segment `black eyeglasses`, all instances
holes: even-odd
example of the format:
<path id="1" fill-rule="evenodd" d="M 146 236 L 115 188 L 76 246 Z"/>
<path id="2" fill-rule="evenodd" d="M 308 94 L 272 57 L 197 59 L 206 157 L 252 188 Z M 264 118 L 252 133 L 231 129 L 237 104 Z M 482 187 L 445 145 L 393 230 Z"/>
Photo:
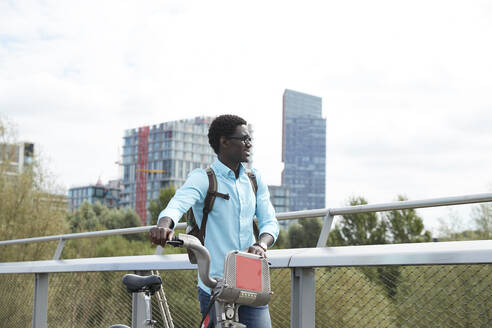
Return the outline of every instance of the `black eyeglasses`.
<path id="1" fill-rule="evenodd" d="M 242 141 L 245 145 L 247 143 L 252 144 L 252 139 L 249 135 L 245 135 L 240 137 L 238 136 L 230 136 L 226 138 L 230 139 L 234 139 Z"/>

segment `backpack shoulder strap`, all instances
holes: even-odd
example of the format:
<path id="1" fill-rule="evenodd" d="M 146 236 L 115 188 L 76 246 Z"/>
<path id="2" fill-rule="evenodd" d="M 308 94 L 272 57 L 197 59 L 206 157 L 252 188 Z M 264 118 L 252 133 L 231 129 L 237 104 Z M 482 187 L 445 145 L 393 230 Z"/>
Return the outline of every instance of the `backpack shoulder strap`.
<path id="1" fill-rule="evenodd" d="M 203 245 L 204 243 L 207 221 L 208 219 L 208 213 L 212 210 L 215 200 L 216 196 L 215 192 L 217 191 L 217 180 L 214 171 L 209 167 L 205 170 L 208 178 L 209 184 L 206 196 L 204 202 L 202 222 L 200 228 L 198 237 Z"/>
<path id="2" fill-rule="evenodd" d="M 258 187 L 257 181 L 256 177 L 254 173 L 251 169 L 246 169 L 245 171 L 248 176 L 250 180 L 253 191 L 256 199 Z M 259 229 L 257 224 L 256 221 L 253 220 L 253 229 L 256 240 L 260 239 L 259 238 Z"/>
<path id="3" fill-rule="evenodd" d="M 217 192 L 218 186 L 216 175 L 211 167 L 209 167 L 205 170 L 209 181 L 209 186 L 207 192 L 204 202 L 203 215 L 198 238 L 202 241 L 202 244 L 204 244 L 206 230 L 206 226 L 208 218 L 208 215 L 213 208 L 214 203 L 217 196 L 223 198 L 227 200 L 230 198 L 228 194 L 224 194 Z"/>
<path id="4" fill-rule="evenodd" d="M 256 196 L 258 188 L 257 180 L 255 175 L 253 171 L 250 169 L 246 169 L 245 171 L 249 178 L 253 189 L 253 191 L 255 195 Z"/>
<path id="5" fill-rule="evenodd" d="M 203 211 L 209 213 L 212 209 L 216 198 L 217 186 L 217 181 L 216 176 L 212 168 L 209 167 L 205 170 L 207 175 L 209 183 L 207 194 L 204 201 L 204 207 Z"/>

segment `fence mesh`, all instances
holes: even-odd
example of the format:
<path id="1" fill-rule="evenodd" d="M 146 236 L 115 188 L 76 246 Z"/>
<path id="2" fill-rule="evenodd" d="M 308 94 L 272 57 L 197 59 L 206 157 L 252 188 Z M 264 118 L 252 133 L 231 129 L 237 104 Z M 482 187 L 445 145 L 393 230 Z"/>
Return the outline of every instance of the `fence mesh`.
<path id="1" fill-rule="evenodd" d="M 492 327 L 492 265 L 477 265 L 409 266 L 316 268 L 316 327 Z M 87 273 L 59 273 L 49 274 L 48 327 L 105 327 L 118 323 L 131 325 L 131 298 L 120 281 L 125 272 L 91 272 Z M 0 277 L 0 327 L 29 328 L 32 324 L 34 276 L 30 274 L 15 275 L 3 273 Z M 196 287 L 196 272 L 190 270 L 160 271 L 175 327 L 198 327 L 200 318 Z M 271 269 L 271 277 L 273 294 L 270 305 L 273 327 L 290 327 L 291 269 Z M 158 321 L 156 327 L 164 327 L 156 297 L 153 297 L 153 318 Z"/>
<path id="2" fill-rule="evenodd" d="M 0 277 L 0 327 L 24 328 L 32 326 L 32 319 L 34 292 L 34 276 L 30 274 L 10 275 L 2 275 Z"/>
<path id="3" fill-rule="evenodd" d="M 482 265 L 407 266 L 363 267 L 318 268 L 316 278 L 316 327 L 484 327 L 492 327 L 492 265 Z"/>

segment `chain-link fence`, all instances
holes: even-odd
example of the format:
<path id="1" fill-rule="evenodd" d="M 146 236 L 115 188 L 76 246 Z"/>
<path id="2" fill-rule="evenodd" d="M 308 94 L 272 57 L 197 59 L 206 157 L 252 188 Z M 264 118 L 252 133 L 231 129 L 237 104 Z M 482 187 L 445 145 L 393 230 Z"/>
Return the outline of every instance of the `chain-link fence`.
<path id="1" fill-rule="evenodd" d="M 434 327 L 492 327 L 492 265 L 459 265 L 360 267 L 318 268 L 316 276 L 316 327 Z"/>
<path id="2" fill-rule="evenodd" d="M 452 265 L 316 268 L 316 327 L 492 327 L 492 264 L 482 265 Z M 52 273 L 49 278 L 48 327 L 64 328 L 73 327 L 82 328 L 104 327 L 118 323 L 131 325 L 131 298 L 120 281 L 125 272 L 90 272 L 86 273 Z M 31 327 L 32 321 L 34 276 L 30 274 L 1 274 L 0 279 L 0 326 L 12 328 Z M 196 272 L 190 270 L 160 271 L 175 328 L 198 327 L 200 317 L 196 286 Z M 291 269 L 271 269 L 271 277 L 273 294 L 270 305 L 273 327 L 290 327 Z M 156 327 L 163 327 L 161 314 L 157 302 L 157 297 L 153 297 L 153 318 L 158 322 Z"/>

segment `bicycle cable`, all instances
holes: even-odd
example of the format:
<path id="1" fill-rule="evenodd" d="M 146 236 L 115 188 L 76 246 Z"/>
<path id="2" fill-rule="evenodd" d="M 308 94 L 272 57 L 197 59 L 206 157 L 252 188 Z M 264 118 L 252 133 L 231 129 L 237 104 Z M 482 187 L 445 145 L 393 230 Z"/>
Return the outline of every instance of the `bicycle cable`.
<path id="1" fill-rule="evenodd" d="M 199 326 L 199 328 L 201 328 L 206 318 L 210 311 L 212 306 L 214 303 L 216 298 L 219 293 L 217 292 L 214 294 L 213 294 L 206 309 L 205 314 L 203 317 Z M 211 318 L 210 320 L 212 323 L 213 318 Z"/>

